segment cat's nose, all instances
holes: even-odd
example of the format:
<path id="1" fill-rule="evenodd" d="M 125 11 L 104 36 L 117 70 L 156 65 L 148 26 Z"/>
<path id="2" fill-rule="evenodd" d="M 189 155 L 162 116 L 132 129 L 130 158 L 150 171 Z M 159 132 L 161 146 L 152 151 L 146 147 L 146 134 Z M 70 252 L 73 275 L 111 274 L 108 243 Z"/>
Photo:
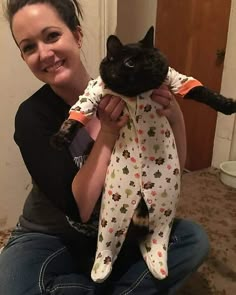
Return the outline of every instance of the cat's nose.
<path id="1" fill-rule="evenodd" d="M 116 73 L 112 72 L 111 74 L 111 78 L 114 79 L 118 78 L 117 77 Z"/>

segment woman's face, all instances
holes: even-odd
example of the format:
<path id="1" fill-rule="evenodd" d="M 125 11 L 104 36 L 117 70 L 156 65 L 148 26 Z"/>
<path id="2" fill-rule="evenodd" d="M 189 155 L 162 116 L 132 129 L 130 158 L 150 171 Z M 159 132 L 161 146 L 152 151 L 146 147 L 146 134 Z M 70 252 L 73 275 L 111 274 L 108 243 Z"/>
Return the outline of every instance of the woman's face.
<path id="1" fill-rule="evenodd" d="M 20 49 L 22 57 L 32 72 L 38 79 L 55 87 L 59 87 L 68 84 L 75 77 L 79 70 L 81 64 L 80 57 L 80 52 L 81 36 L 79 28 L 73 34 L 61 19 L 54 8 L 47 4 L 34 4 L 32 5 L 27 5 L 18 11 L 13 18 L 12 27 L 13 34 Z"/>

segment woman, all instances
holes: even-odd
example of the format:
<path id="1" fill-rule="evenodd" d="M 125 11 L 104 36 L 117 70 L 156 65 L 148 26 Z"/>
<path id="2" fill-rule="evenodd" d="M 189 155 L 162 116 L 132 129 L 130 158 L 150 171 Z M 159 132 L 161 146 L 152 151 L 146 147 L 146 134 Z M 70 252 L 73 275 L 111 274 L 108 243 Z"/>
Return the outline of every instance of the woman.
<path id="1" fill-rule="evenodd" d="M 176 220 L 173 225 L 168 252 L 169 275 L 167 279 L 159 281 L 152 277 L 138 249 L 136 242 L 128 238 L 114 266 L 111 276 L 102 284 L 95 284 L 89 277 L 94 258 L 97 235 L 100 197 L 110 156 L 119 131 L 127 123 L 127 117 L 121 115 L 125 104 L 117 97 L 105 96 L 99 106 L 99 119 L 94 117 L 86 127 L 80 131 L 68 149 L 61 152 L 55 151 L 50 145 L 50 138 L 58 129 L 68 114 L 70 107 L 83 92 L 90 78 L 80 59 L 80 50 L 82 39 L 82 33 L 79 21 L 80 10 L 75 0 L 7 0 L 7 12 L 13 37 L 25 62 L 36 77 L 46 84 L 20 105 L 15 121 L 15 140 L 18 145 L 27 168 L 33 180 L 33 188 L 25 203 L 23 212 L 9 242 L 0 256 L 0 294 L 8 295 L 59 294 L 149 294 L 173 294 L 188 276 L 197 269 L 204 259 L 208 250 L 208 239 L 202 228 L 190 221 Z M 174 98 L 166 88 L 162 87 L 153 92 L 153 99 L 165 107 L 159 114 L 167 116 L 174 133 L 181 164 L 183 168 L 186 153 L 185 132 L 182 114 Z"/>

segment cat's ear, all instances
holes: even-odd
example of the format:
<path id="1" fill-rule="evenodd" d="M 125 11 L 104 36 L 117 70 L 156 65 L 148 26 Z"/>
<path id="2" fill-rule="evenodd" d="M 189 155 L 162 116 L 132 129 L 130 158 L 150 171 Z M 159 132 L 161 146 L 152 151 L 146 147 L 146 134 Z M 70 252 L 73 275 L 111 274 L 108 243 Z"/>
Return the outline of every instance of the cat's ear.
<path id="1" fill-rule="evenodd" d="M 111 60 L 115 58 L 119 53 L 121 50 L 123 46 L 121 42 L 118 37 L 114 35 L 110 35 L 108 38 L 107 43 L 107 58 Z"/>
<path id="2" fill-rule="evenodd" d="M 149 48 L 153 48 L 154 46 L 154 28 L 152 25 L 149 30 L 147 32 L 145 36 L 140 42 L 141 43 L 142 43 L 144 47 Z"/>

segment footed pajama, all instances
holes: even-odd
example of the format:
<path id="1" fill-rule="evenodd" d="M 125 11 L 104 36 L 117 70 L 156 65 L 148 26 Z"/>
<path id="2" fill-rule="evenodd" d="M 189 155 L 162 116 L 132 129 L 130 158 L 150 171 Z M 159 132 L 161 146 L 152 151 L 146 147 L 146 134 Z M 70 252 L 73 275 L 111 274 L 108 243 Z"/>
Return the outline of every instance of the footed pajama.
<path id="1" fill-rule="evenodd" d="M 99 228 L 96 254 L 91 276 L 95 282 L 103 282 L 111 273 L 113 264 L 119 253 L 126 236 L 133 214 L 142 197 L 149 211 L 149 233 L 145 239 L 140 242 L 140 250 L 149 269 L 156 278 L 163 279 L 168 275 L 167 260 L 167 251 L 170 231 L 175 213 L 176 205 L 180 190 L 180 170 L 178 156 L 173 133 L 167 119 L 158 115 L 157 111 L 160 107 L 157 103 L 152 101 L 151 96 L 152 90 L 132 98 L 122 96 L 126 104 L 124 112 L 129 115 L 129 121 L 122 129 L 115 145 L 108 168 L 105 183 L 99 222 Z M 102 81 L 100 77 L 90 82 L 85 92 L 71 109 L 69 118 L 75 119 L 85 124 L 95 112 L 100 99 L 106 94 L 119 95 L 105 88 Z M 197 80 L 180 74 L 170 67 L 165 83 L 175 92 L 183 96 L 193 87 L 201 85 Z"/>

